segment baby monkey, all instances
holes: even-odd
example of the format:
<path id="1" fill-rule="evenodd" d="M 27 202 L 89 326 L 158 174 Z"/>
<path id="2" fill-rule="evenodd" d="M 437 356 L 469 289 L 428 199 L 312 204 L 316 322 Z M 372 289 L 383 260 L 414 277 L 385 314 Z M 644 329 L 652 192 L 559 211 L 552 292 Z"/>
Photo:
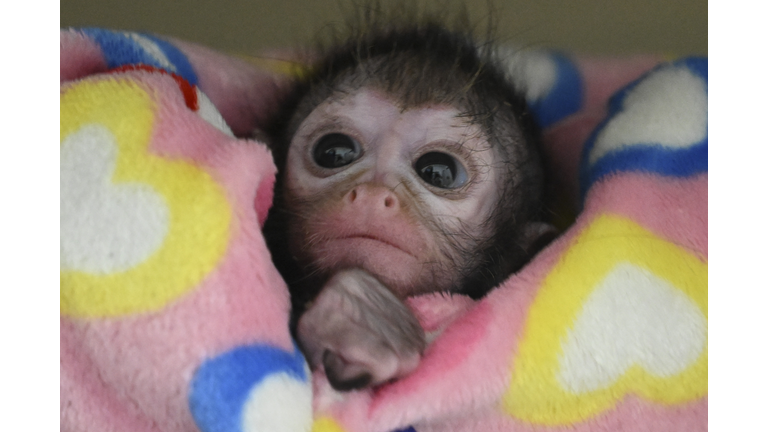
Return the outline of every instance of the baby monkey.
<path id="1" fill-rule="evenodd" d="M 431 292 L 461 293 L 477 299 L 525 264 L 552 237 L 553 229 L 541 220 L 544 177 L 536 127 L 522 97 L 492 53 L 490 45 L 481 46 L 466 32 L 451 30 L 436 22 L 422 20 L 415 24 L 367 24 L 364 30 L 322 52 L 291 88 L 268 135 L 279 171 L 274 205 L 264 230 L 276 264 L 291 288 L 296 336 L 313 369 L 322 367 L 333 388 L 345 390 L 377 385 L 405 376 L 416 368 L 426 345 L 424 333 L 414 315 L 402 301 L 408 297 Z"/>

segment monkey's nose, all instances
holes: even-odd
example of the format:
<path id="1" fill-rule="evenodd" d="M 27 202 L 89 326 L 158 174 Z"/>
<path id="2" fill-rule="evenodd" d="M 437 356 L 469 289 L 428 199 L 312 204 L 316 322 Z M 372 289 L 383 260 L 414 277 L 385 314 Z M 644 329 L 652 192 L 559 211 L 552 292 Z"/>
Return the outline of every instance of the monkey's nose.
<path id="1" fill-rule="evenodd" d="M 399 200 L 396 194 L 388 188 L 381 186 L 375 186 L 363 184 L 355 187 L 347 193 L 346 198 L 349 204 L 370 206 L 373 208 L 380 208 L 392 210 L 399 209 Z"/>

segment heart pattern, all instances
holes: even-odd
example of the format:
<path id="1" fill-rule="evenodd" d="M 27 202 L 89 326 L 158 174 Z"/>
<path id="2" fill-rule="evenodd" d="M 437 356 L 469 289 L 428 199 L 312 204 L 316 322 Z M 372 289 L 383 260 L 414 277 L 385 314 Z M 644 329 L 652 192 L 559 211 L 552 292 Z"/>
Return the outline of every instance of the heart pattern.
<path id="1" fill-rule="evenodd" d="M 699 144 L 707 137 L 707 89 L 705 81 L 685 66 L 679 66 L 660 70 L 650 75 L 627 93 L 622 102 L 623 110 L 615 115 L 600 131 L 588 156 L 589 165 L 593 164 L 610 152 L 634 146 L 644 146 L 659 145 L 672 149 L 683 149 Z"/>
<path id="2" fill-rule="evenodd" d="M 695 303 L 681 291 L 649 271 L 629 263 L 620 263 L 606 276 L 585 301 L 581 313 L 563 341 L 558 381 L 565 389 L 576 394 L 585 393 L 610 386 L 631 367 L 636 365 L 659 377 L 670 377 L 683 371 L 695 362 L 706 345 L 707 321 Z"/>
<path id="3" fill-rule="evenodd" d="M 154 131 L 163 125 L 156 123 L 157 100 L 140 86 L 117 79 L 86 80 L 62 87 L 61 102 L 61 277 L 60 302 L 62 315 L 84 317 L 120 316 L 133 313 L 157 310 L 191 290 L 218 265 L 229 244 L 232 211 L 222 186 L 210 176 L 206 168 L 188 160 L 168 159 L 154 154 L 149 150 Z M 168 88 L 179 91 L 175 81 L 168 76 Z"/>
<path id="4" fill-rule="evenodd" d="M 114 135 L 103 125 L 91 124 L 66 137 L 61 146 L 60 194 L 61 204 L 61 269 L 105 274 L 127 270 L 142 262 L 161 245 L 168 231 L 169 211 L 162 197 L 146 183 L 113 184 L 111 180 L 119 150 Z"/>
<path id="5" fill-rule="evenodd" d="M 530 308 L 511 369 L 511 381 L 500 406 L 509 415 L 534 424 L 557 425 L 573 424 L 593 418 L 624 400 L 627 395 L 632 394 L 661 405 L 674 405 L 696 400 L 707 394 L 707 264 L 691 252 L 661 238 L 629 219 L 609 214 L 597 217 L 576 236 L 542 283 Z"/>
<path id="6" fill-rule="evenodd" d="M 300 351 L 296 347 L 292 353 L 270 345 L 255 344 L 236 347 L 203 362 L 194 373 L 190 385 L 189 406 L 197 425 L 203 432 L 300 431 L 309 430 L 312 424 L 312 393 L 310 379 L 311 373 Z"/>

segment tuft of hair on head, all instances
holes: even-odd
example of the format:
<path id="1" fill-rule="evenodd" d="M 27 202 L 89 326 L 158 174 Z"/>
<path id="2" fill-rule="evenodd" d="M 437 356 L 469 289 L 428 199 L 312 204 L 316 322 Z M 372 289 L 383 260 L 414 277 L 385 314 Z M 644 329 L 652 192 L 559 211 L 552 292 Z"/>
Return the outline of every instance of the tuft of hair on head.
<path id="1" fill-rule="evenodd" d="M 419 8 L 418 4 L 401 2 L 384 7 L 375 2 L 354 6 L 343 25 L 329 26 L 326 35 L 317 38 L 317 43 L 304 55 L 308 65 L 298 80 L 299 91 L 316 92 L 318 86 L 325 86 L 327 91 L 343 87 L 350 91 L 368 84 L 398 98 L 404 109 L 429 103 L 445 103 L 456 104 L 466 98 L 478 79 L 488 69 L 494 69 L 494 46 L 491 42 L 492 24 L 487 23 L 485 37 L 478 36 L 480 25 L 471 23 L 465 7 L 455 12 L 447 8 L 438 11 Z M 324 99 L 324 92 L 319 90 L 319 97 Z"/>
<path id="2" fill-rule="evenodd" d="M 392 96 L 404 110 L 429 104 L 448 104 L 461 108 L 464 118 L 481 125 L 488 137 L 504 136 L 508 124 L 516 124 L 522 132 L 524 140 L 535 141 L 538 133 L 521 92 L 510 78 L 498 55 L 494 41 L 495 26 L 493 15 L 489 13 L 484 21 L 472 22 L 465 6 L 428 9 L 415 2 L 397 2 L 385 5 L 374 1 L 354 4 L 345 13 L 343 22 L 326 26 L 312 44 L 296 54 L 300 65 L 289 93 L 275 113 L 267 131 L 273 143 L 278 166 L 282 163 L 281 154 L 301 121 L 318 105 L 335 93 L 351 92 L 366 86 L 376 88 Z M 503 158 L 511 157 L 503 143 L 491 142 L 492 146 L 499 143 Z"/>

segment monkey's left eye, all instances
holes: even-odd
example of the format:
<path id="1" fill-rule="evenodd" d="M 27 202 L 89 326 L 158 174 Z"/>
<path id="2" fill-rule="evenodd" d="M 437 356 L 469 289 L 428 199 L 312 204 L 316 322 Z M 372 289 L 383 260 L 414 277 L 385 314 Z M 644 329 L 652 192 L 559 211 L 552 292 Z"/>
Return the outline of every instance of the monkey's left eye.
<path id="1" fill-rule="evenodd" d="M 360 157 L 361 151 L 360 145 L 353 139 L 346 135 L 338 133 L 332 133 L 323 136 L 319 139 L 313 150 L 313 156 L 315 163 L 324 168 L 336 168 L 348 165 Z"/>
<path id="2" fill-rule="evenodd" d="M 462 165 L 452 156 L 448 154 L 440 152 L 429 152 L 418 158 L 414 165 L 414 167 L 419 176 L 427 183 L 433 186 L 444 189 L 454 189 L 463 186 L 467 180 L 467 174 Z"/>

